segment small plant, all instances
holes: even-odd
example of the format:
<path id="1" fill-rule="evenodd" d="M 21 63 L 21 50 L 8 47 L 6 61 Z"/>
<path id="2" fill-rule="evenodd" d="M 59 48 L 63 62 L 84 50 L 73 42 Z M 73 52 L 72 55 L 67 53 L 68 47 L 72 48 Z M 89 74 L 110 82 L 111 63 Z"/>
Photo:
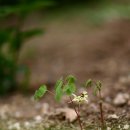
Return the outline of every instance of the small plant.
<path id="1" fill-rule="evenodd" d="M 102 83 L 99 81 L 95 82 L 90 79 L 88 81 L 87 79 L 85 86 L 88 87 L 94 87 L 94 95 L 98 97 L 98 102 L 99 100 L 98 104 L 99 103 L 100 114 L 100 118 L 101 126 L 102 130 L 103 130 L 105 126 L 104 121 L 105 123 L 104 119 L 103 106 L 102 95 L 101 91 L 102 87 Z"/>
<path id="2" fill-rule="evenodd" d="M 23 30 L 23 26 L 26 19 L 32 12 L 52 5 L 54 3 L 49 0 L 31 0 L 33 1 L 27 0 L 17 0 L 14 2 L 10 2 L 10 0 L 4 0 L 0 1 L 0 20 L 1 20 L 3 24 L 0 28 L 0 95 L 3 95 L 10 91 L 17 89 L 17 86 L 20 85 L 22 88 L 22 90 L 27 90 L 29 75 L 29 71 L 28 67 L 24 65 L 24 66 L 19 64 L 19 57 L 21 49 L 24 43 L 24 42 L 33 37 L 42 33 L 43 32 L 42 30 L 37 28 L 35 29 L 33 29 Z M 23 81 L 21 82 L 23 83 L 19 84 L 17 79 L 19 73 L 23 75 L 23 79 L 19 79 Z M 10 23 L 10 17 L 12 17 L 12 15 L 15 19 L 17 21 L 11 24 Z M 5 25 L 3 25 L 4 24 L 5 22 Z"/>
<path id="3" fill-rule="evenodd" d="M 59 101 L 63 98 L 61 97 L 66 94 L 67 95 L 68 95 L 70 101 L 68 102 L 71 103 L 73 105 L 76 115 L 77 113 L 78 122 L 79 120 L 80 129 L 83 130 L 82 121 L 81 123 L 80 114 L 80 104 L 85 101 L 88 102 L 88 97 L 87 92 L 83 92 L 79 95 L 78 96 L 74 94 L 76 90 L 76 84 L 75 86 L 76 78 L 74 76 L 70 75 L 68 76 L 64 79 L 62 78 L 58 80 L 57 81 L 55 87 L 55 93 L 50 92 L 45 85 L 43 85 L 37 90 L 36 91 L 34 97 L 35 100 L 38 100 L 47 92 L 53 95 L 57 101 Z M 78 108 L 75 107 L 74 102 L 78 103 Z M 72 97 L 73 95 L 73 99 Z"/>
<path id="4" fill-rule="evenodd" d="M 97 83 L 96 81 L 95 94 L 98 95 L 99 99 L 99 102 L 100 114 L 101 126 L 103 130 L 104 128 L 104 119 L 103 108 L 103 104 L 101 91 L 102 85 L 100 81 L 98 81 Z"/>
<path id="5" fill-rule="evenodd" d="M 80 130 L 83 130 L 83 127 L 80 116 L 80 105 L 85 102 L 89 103 L 88 102 L 88 95 L 87 91 L 84 91 L 78 95 L 74 94 L 76 91 L 76 78 L 74 76 L 70 75 L 65 78 L 66 79 L 60 78 L 62 79 L 57 80 L 55 87 L 55 91 L 54 93 L 48 90 L 46 85 L 39 86 L 41 87 L 37 90 L 36 91 L 34 95 L 34 99 L 37 100 L 38 100 L 44 96 L 46 92 L 47 92 L 53 95 L 57 101 L 60 101 L 61 100 L 63 95 L 67 95 L 69 98 L 69 102 L 67 103 L 71 103 L 74 109 L 76 114 L 77 114 L 78 122 L 79 122 Z M 94 90 L 95 95 L 99 96 L 99 104 L 101 116 L 101 126 L 102 130 L 104 129 L 104 121 L 103 112 L 102 103 L 101 88 L 102 86 L 100 81 L 96 82 L 97 83 L 93 82 L 90 78 L 89 81 L 88 79 L 85 86 L 88 87 L 93 87 L 91 86 L 95 85 Z M 74 103 L 78 104 L 77 105 L 77 107 L 76 107 Z"/>

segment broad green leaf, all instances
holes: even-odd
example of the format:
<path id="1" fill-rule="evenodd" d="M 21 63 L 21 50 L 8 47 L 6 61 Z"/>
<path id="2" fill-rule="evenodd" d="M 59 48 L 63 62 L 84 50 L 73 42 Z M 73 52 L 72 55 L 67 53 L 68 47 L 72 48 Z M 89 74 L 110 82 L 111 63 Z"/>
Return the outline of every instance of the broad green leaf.
<path id="1" fill-rule="evenodd" d="M 85 87 L 91 87 L 92 85 L 92 80 L 90 79 L 88 79 L 85 84 Z"/>
<path id="2" fill-rule="evenodd" d="M 47 89 L 46 85 L 42 85 L 38 90 L 37 89 L 34 95 L 34 99 L 37 100 L 41 99 L 40 98 L 44 96 L 44 95 L 47 91 Z"/>
<path id="3" fill-rule="evenodd" d="M 60 101 L 63 95 L 63 91 L 62 88 L 63 84 L 63 80 L 62 79 L 58 79 L 60 80 L 57 80 L 55 87 L 56 91 L 55 89 L 56 94 L 55 95 L 55 99 L 58 101 Z"/>
<path id="4" fill-rule="evenodd" d="M 66 82 L 67 82 L 65 86 L 64 87 L 64 92 L 68 95 L 70 95 L 76 91 L 76 87 L 75 84 L 76 78 L 74 76 L 70 75 L 68 77 L 67 75 Z"/>
<path id="5" fill-rule="evenodd" d="M 66 84 L 64 87 L 63 91 L 68 95 L 70 95 L 76 91 L 76 87 L 74 83 L 70 83 L 72 84 Z"/>
<path id="6" fill-rule="evenodd" d="M 74 76 L 70 75 L 68 77 L 67 75 L 66 81 L 69 83 L 75 83 L 76 79 Z"/>

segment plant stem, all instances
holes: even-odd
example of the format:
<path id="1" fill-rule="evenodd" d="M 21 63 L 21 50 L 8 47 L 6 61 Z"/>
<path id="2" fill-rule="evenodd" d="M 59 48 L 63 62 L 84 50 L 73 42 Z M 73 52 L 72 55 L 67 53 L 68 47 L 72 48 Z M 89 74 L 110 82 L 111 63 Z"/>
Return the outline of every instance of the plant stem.
<path id="1" fill-rule="evenodd" d="M 70 96 L 70 100 L 72 104 L 76 114 L 77 114 L 77 117 L 79 122 L 80 130 L 84 130 L 83 129 L 80 117 L 79 111 L 77 111 L 75 107 L 71 97 Z"/>
<path id="2" fill-rule="evenodd" d="M 101 91 L 99 91 L 99 96 L 100 100 L 99 103 L 100 113 L 100 117 L 102 130 L 104 129 L 104 118 L 103 109 L 102 98 Z"/>
<path id="3" fill-rule="evenodd" d="M 78 105 L 78 112 L 80 116 L 80 102 Z"/>
<path id="4" fill-rule="evenodd" d="M 47 91 L 47 92 L 54 96 L 56 95 L 52 92 L 48 90 Z"/>

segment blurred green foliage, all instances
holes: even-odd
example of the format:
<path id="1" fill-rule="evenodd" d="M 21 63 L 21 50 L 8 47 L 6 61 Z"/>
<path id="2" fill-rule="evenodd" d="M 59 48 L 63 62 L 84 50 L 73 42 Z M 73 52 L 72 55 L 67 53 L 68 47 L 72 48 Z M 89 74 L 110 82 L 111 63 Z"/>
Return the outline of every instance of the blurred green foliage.
<path id="1" fill-rule="evenodd" d="M 86 3 L 91 3 L 95 2 L 96 4 L 101 2 L 108 1 L 106 0 L 98 0 L 98 3 L 97 0 L 51 0 L 51 2 L 55 2 L 56 4 L 61 6 L 62 5 L 70 4 L 73 3 L 71 4 L 79 3 L 88 2 Z M 8 5 L 12 5 L 25 4 L 35 3 L 37 0 L 12 0 L 14 1 L 8 0 L 1 0 L 0 3 L 0 5 L 4 6 Z M 50 0 L 38 0 L 38 2 L 50 2 Z"/>
<path id="2" fill-rule="evenodd" d="M 18 84 L 17 80 L 17 76 L 20 71 L 20 73 L 22 72 L 24 76 L 24 79 L 22 76 L 22 85 L 24 85 L 24 87 L 27 87 L 29 72 L 28 68 L 25 66 L 21 65 L 20 66 L 18 62 L 19 56 L 20 51 L 24 42 L 30 38 L 32 38 L 32 37 L 42 33 L 42 30 L 40 29 L 33 29 L 24 31 L 22 30 L 23 26 L 23 24 L 28 15 L 33 11 L 35 11 L 41 8 L 47 7 L 53 4 L 52 3 L 52 2 L 48 0 L 16 0 L 12 1 L 8 0 L 4 0 L 0 1 L 0 18 L 2 21 L 6 21 L 9 17 L 13 15 L 16 19 L 17 17 L 17 22 L 13 25 L 8 26 L 8 24 L 11 22 L 9 21 L 8 20 L 7 25 L 0 25 L 1 29 L 0 27 L 0 95 L 6 94 L 6 93 L 11 91 L 17 89 Z"/>
<path id="3" fill-rule="evenodd" d="M 27 67 L 18 64 L 19 54 L 21 49 L 24 42 L 30 38 L 41 33 L 42 31 L 39 29 L 35 29 L 24 31 L 22 30 L 23 24 L 27 17 L 30 13 L 40 9 L 42 9 L 50 7 L 52 5 L 56 4 L 58 6 L 63 6 L 67 4 L 79 2 L 79 1 L 75 0 L 11 0 L 0 0 L 0 47 L 0 95 L 5 94 L 13 90 L 17 89 L 17 86 L 19 86 L 17 82 L 17 77 L 18 73 L 23 73 L 24 75 L 24 79 L 22 76 L 22 84 L 24 89 L 27 85 L 28 87 L 28 81 L 29 71 Z M 10 18 L 11 18 L 14 17 L 16 18 L 16 23 L 10 26 L 7 25 L 10 23 Z M 82 3 L 84 1 L 82 0 L 81 0 Z M 85 1 L 89 1 L 91 0 L 87 0 Z M 4 24 L 3 26 L 2 23 L 4 23 Z M 4 22 L 5 22 L 7 23 L 5 24 Z"/>

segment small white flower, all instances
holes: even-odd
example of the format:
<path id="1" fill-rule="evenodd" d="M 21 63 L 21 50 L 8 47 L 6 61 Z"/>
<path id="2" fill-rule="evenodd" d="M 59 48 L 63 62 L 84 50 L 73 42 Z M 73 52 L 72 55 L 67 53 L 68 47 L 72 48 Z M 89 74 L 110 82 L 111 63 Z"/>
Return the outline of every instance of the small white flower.
<path id="1" fill-rule="evenodd" d="M 125 125 L 124 125 L 123 129 L 125 129 L 125 130 L 129 129 L 130 126 L 127 124 Z"/>
<path id="2" fill-rule="evenodd" d="M 82 94 L 78 96 L 74 94 L 72 94 L 74 97 L 72 101 L 80 103 L 82 102 L 86 102 L 84 101 L 88 102 L 88 95 L 86 91 L 84 91 L 81 93 Z"/>

